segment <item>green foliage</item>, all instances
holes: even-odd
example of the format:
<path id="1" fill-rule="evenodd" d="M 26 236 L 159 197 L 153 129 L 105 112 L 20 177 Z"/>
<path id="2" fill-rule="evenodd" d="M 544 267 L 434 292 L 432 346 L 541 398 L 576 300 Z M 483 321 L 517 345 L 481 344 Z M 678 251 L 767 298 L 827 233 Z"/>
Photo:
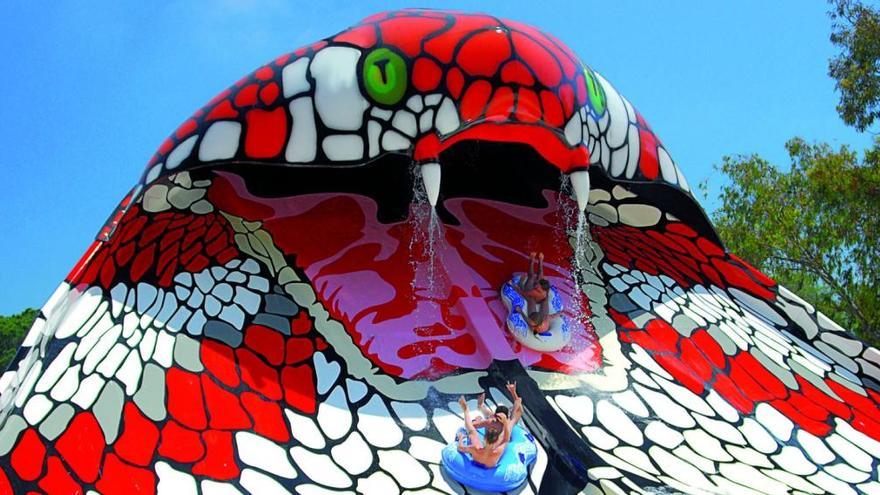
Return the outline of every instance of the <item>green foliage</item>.
<path id="1" fill-rule="evenodd" d="M 5 369 L 17 351 L 22 341 L 39 313 L 37 309 L 27 309 L 18 314 L 10 316 L 0 316 L 0 370 Z"/>
<path id="2" fill-rule="evenodd" d="M 810 144 L 796 138 L 786 144 L 791 160 L 789 171 L 784 171 L 756 155 L 725 157 L 719 168 L 731 181 L 721 192 L 722 205 L 713 215 L 714 224 L 730 250 L 750 262 L 788 288 L 816 306 L 838 323 L 876 346 L 880 341 L 880 239 L 880 140 L 861 158 L 846 146 L 836 150 L 825 144 Z"/>
<path id="3" fill-rule="evenodd" d="M 855 0 L 831 0 L 832 9 L 829 13 L 833 21 L 830 40 L 842 51 L 829 61 L 829 74 L 836 82 L 836 86 L 841 95 L 837 109 L 842 119 L 848 124 L 862 131 L 870 127 L 880 115 L 880 11 Z"/>
<path id="4" fill-rule="evenodd" d="M 713 215 L 715 226 L 731 251 L 749 261 L 828 315 L 832 319 L 875 346 L 880 344 L 880 219 L 880 138 L 861 156 L 845 146 L 835 150 L 826 144 L 809 144 L 795 137 L 786 144 L 791 163 L 785 171 L 756 155 L 725 157 L 718 168 L 731 182 L 721 189 L 721 206 Z M 840 98 L 837 110 L 844 122 L 861 131 L 868 129 L 880 116 L 880 11 L 857 0 L 829 0 L 831 7 L 832 30 L 831 41 L 842 51 L 829 61 L 829 75 L 835 79 Z"/>

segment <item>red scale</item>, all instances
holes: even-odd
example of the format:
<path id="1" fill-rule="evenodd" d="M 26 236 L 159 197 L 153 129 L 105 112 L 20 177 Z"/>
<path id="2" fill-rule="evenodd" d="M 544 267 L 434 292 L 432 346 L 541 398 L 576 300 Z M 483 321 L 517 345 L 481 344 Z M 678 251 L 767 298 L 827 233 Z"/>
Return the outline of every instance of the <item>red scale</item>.
<path id="1" fill-rule="evenodd" d="M 124 405 L 123 414 L 122 432 L 114 445 L 114 449 L 121 458 L 129 463 L 141 466 L 147 466 L 151 463 L 159 441 L 160 433 L 154 422 L 143 415 L 137 406 L 129 402 Z"/>
<path id="2" fill-rule="evenodd" d="M 205 454 L 205 450 L 200 438 L 199 432 L 188 428 L 173 420 L 168 420 L 162 430 L 158 453 L 161 457 L 183 463 L 192 463 L 202 458 Z"/>
<path id="3" fill-rule="evenodd" d="M 206 455 L 202 460 L 193 465 L 192 474 L 196 476 L 203 476 L 217 480 L 230 480 L 238 478 L 240 474 L 240 469 L 234 455 L 233 440 L 232 433 L 224 431 L 208 430 L 201 435 L 206 448 Z"/>

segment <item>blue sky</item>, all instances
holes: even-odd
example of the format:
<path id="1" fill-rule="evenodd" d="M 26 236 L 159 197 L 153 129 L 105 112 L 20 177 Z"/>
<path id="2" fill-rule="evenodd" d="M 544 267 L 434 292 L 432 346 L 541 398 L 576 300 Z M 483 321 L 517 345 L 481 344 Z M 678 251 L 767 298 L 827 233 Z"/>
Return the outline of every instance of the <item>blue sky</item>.
<path id="1" fill-rule="evenodd" d="M 164 137 L 215 94 L 265 61 L 341 30 L 375 11 L 412 6 L 475 10 L 530 23 L 563 39 L 584 61 L 611 81 L 645 116 L 693 185 L 708 178 L 711 197 L 702 204 L 711 211 L 721 178 L 711 170 L 723 155 L 756 152 L 777 163 L 785 163 L 784 141 L 795 136 L 864 148 L 871 140 L 842 125 L 834 109 L 837 100 L 832 81 L 826 76 L 827 60 L 836 51 L 828 41 L 830 26 L 825 2 L 779 1 L 704 2 L 700 1 L 557 2 L 512 0 L 479 2 L 319 1 L 309 2 L 251 1 L 84 2 L 31 0 L 4 4 L 4 29 L 0 30 L 0 57 L 5 63 L 0 89 L 0 233 L 0 315 L 41 306 L 85 250 L 112 209 L 138 178 L 145 163 Z"/>

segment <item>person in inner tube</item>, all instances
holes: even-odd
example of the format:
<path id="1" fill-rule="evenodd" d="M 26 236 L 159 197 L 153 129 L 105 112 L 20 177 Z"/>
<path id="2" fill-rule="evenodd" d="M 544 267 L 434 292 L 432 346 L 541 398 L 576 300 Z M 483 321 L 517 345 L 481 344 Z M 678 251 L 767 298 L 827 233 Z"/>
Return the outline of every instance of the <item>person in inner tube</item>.
<path id="1" fill-rule="evenodd" d="M 548 331 L 552 320 L 559 316 L 559 313 L 549 314 L 549 301 L 546 299 L 534 308 L 531 307 L 531 300 L 529 303 L 530 306 L 528 315 L 521 307 L 517 308 L 518 312 L 522 315 L 529 327 L 535 335 L 541 335 Z"/>
<path id="2" fill-rule="evenodd" d="M 539 303 L 547 299 L 550 287 L 549 283 L 544 277 L 544 272 L 543 263 L 544 257 L 543 253 L 539 253 L 531 252 L 529 256 L 529 269 L 526 277 L 521 279 L 518 288 L 519 292 L 531 303 Z M 537 263 L 537 272 L 536 268 Z"/>
<path id="3" fill-rule="evenodd" d="M 550 303 L 549 298 L 550 284 L 544 277 L 543 261 L 544 257 L 543 253 L 530 252 L 530 262 L 527 276 L 521 280 L 517 288 L 526 301 L 527 305 L 527 311 L 518 307 L 517 311 L 521 314 L 535 335 L 542 334 L 548 331 L 551 321 L 559 314 L 550 314 Z"/>
<path id="4" fill-rule="evenodd" d="M 464 396 L 460 396 L 459 403 L 463 411 L 466 434 L 459 431 L 457 438 L 459 452 L 470 454 L 474 463 L 478 466 L 488 469 L 495 467 L 502 456 L 509 442 L 512 429 L 520 419 L 522 415 L 522 402 L 516 391 L 516 382 L 508 383 L 507 388 L 514 400 L 513 413 L 504 405 L 498 405 L 494 413 L 485 405 L 485 392 L 478 397 L 478 408 L 485 417 L 472 419 Z M 481 427 L 485 427 L 485 445 L 483 445 L 477 430 Z M 466 437 L 469 441 L 469 445 L 463 444 Z"/>

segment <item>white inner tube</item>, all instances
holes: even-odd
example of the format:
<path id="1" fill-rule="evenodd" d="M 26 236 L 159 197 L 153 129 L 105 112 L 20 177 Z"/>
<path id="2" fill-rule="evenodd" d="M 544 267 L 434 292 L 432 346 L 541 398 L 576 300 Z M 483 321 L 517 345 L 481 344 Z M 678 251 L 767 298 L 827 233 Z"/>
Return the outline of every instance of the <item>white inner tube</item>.
<path id="1" fill-rule="evenodd" d="M 535 334 L 518 310 L 528 313 L 527 302 L 525 298 L 518 290 L 518 284 L 525 274 L 517 273 L 500 288 L 501 298 L 508 312 L 506 323 L 508 329 L 516 340 L 526 347 L 543 352 L 555 352 L 566 346 L 571 341 L 571 331 L 566 317 L 561 314 L 563 307 L 562 301 L 556 288 L 551 286 L 547 296 L 550 300 L 550 314 L 559 314 L 553 318 L 547 331 L 540 334 Z"/>

